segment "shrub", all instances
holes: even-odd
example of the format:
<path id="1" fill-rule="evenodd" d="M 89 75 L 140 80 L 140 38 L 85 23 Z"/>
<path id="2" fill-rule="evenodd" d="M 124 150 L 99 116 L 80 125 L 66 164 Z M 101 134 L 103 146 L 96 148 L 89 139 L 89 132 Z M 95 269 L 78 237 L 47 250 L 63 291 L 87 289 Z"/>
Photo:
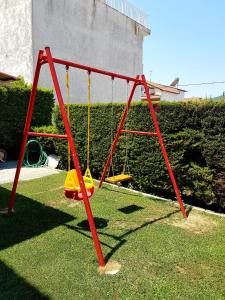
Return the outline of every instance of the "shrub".
<path id="1" fill-rule="evenodd" d="M 221 207 L 225 207 L 225 120 L 225 102 L 204 101 L 196 103 L 174 103 L 166 102 L 161 104 L 160 110 L 157 115 L 170 161 L 184 198 L 207 204 L 216 204 Z M 122 171 L 127 147 L 129 159 L 130 171 L 133 175 L 132 187 L 141 191 L 153 193 L 163 196 L 174 196 L 173 190 L 157 139 L 129 134 L 121 136 L 113 161 L 115 174 Z M 113 104 L 113 121 L 111 125 L 112 104 L 97 104 L 91 106 L 91 169 L 95 178 L 99 178 L 103 169 L 104 164 L 111 145 L 111 141 L 115 134 L 124 106 L 120 104 Z M 71 126 L 82 169 L 85 170 L 87 130 L 87 105 L 71 105 Z M 149 110 L 146 104 L 140 103 L 134 103 L 131 107 L 127 118 L 126 127 L 134 130 L 153 131 L 153 125 L 149 117 Z M 61 161 L 63 168 L 67 169 L 67 141 L 58 140 L 55 144 L 56 153 L 61 156 Z M 65 133 L 64 128 L 58 106 L 54 113 L 56 128 L 57 133 Z M 112 127 L 113 136 L 110 135 Z"/>
<path id="2" fill-rule="evenodd" d="M 0 146 L 6 149 L 7 151 L 12 157 L 17 158 L 22 136 L 29 100 L 31 89 L 31 87 L 21 82 L 13 85 L 7 86 L 0 86 L 0 121 Z M 51 124 L 52 120 L 52 112 L 54 105 L 54 99 L 53 92 L 47 89 L 39 88 L 37 92 L 35 107 L 32 120 L 32 126 L 36 126 L 47 125 Z"/>

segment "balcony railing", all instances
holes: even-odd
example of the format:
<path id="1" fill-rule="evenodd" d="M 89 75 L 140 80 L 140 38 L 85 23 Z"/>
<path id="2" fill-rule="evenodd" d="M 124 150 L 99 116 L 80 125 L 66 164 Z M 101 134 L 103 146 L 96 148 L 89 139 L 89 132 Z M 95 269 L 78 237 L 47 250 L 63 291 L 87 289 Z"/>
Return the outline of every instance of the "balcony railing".
<path id="1" fill-rule="evenodd" d="M 142 25 L 147 28 L 148 28 L 148 15 L 138 8 L 131 4 L 126 0 L 105 0 L 105 3 L 118 11 L 134 20 L 138 23 Z"/>

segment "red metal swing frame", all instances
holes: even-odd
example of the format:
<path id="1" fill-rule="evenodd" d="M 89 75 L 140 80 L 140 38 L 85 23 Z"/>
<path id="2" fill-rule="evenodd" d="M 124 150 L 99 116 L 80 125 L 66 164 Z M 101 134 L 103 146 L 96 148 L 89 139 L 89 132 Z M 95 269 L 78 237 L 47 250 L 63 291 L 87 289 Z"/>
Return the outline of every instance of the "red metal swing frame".
<path id="1" fill-rule="evenodd" d="M 105 166 L 102 175 L 99 187 L 101 187 L 110 164 L 112 156 L 115 151 L 121 133 L 127 133 L 147 135 L 158 137 L 159 142 L 166 164 L 180 207 L 184 217 L 187 218 L 187 216 L 173 172 L 169 162 L 168 156 L 164 145 L 153 106 L 152 102 L 151 102 L 146 80 L 144 75 L 134 78 L 83 65 L 72 62 L 59 59 L 52 57 L 51 51 L 49 47 L 45 47 L 45 53 L 42 49 L 39 52 L 34 77 L 25 124 L 18 163 L 9 202 L 8 211 L 12 212 L 14 208 L 15 199 L 18 182 L 23 161 L 26 144 L 29 136 L 37 136 L 67 139 L 70 147 L 75 169 L 76 169 L 83 198 L 85 208 L 91 232 L 99 263 L 100 266 L 105 266 L 105 263 L 93 216 L 86 190 L 84 181 L 80 167 L 79 160 L 67 116 L 63 99 L 60 88 L 58 79 L 55 68 L 55 64 L 65 65 L 68 69 L 70 67 L 104 75 L 113 78 L 118 78 L 129 82 L 133 82 L 133 86 L 117 132 Z M 54 87 L 58 101 L 64 124 L 66 133 L 66 135 L 29 132 L 34 108 L 37 89 L 39 77 L 42 65 L 48 64 L 50 69 Z M 156 132 L 144 132 L 129 130 L 123 130 L 123 128 L 128 112 L 135 90 L 138 85 L 142 85 L 144 87 L 146 94 L 150 111 L 150 117 L 152 118 Z"/>

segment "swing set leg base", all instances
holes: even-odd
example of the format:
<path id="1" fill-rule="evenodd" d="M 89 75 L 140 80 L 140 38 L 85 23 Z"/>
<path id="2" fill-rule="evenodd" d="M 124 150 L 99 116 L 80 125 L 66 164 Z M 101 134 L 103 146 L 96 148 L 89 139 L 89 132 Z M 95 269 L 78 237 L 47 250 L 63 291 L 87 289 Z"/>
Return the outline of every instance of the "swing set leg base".
<path id="1" fill-rule="evenodd" d="M 110 261 L 104 266 L 100 266 L 98 267 L 98 271 L 100 275 L 115 275 L 119 272 L 121 268 L 121 264 L 120 264 L 116 261 L 111 261 L 110 263 Z"/>

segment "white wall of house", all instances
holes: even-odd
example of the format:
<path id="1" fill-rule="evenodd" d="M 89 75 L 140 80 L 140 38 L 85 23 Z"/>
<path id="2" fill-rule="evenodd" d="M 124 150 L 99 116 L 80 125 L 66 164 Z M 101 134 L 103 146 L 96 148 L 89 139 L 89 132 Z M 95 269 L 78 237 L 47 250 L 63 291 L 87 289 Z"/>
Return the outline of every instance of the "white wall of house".
<path id="1" fill-rule="evenodd" d="M 160 95 L 160 100 L 163 101 L 180 101 L 184 99 L 184 92 L 180 91 L 180 94 L 176 94 L 163 91 L 160 90 L 155 88 L 155 93 L 156 95 Z"/>
<path id="2" fill-rule="evenodd" d="M 114 72 L 134 76 L 143 72 L 142 59 L 144 37 L 150 33 L 147 29 L 106 4 L 101 0 L 40 0 L 0 0 L 0 19 L 3 24 L 0 28 L 0 61 L 1 71 L 17 76 L 22 75 L 27 82 L 32 82 L 38 51 L 46 46 L 51 46 L 53 56 L 104 69 Z M 71 102 L 82 103 L 87 102 L 87 72 L 71 69 Z M 92 102 L 111 102 L 111 80 L 100 75 L 92 74 Z M 126 83 L 115 79 L 114 86 L 114 101 L 126 101 Z M 52 88 L 52 81 L 46 64 L 42 70 L 40 78 L 40 85 Z M 57 72 L 64 97 L 65 95 L 65 68 L 58 65 Z M 140 99 L 140 87 L 133 98 Z"/>
<path id="3" fill-rule="evenodd" d="M 16 76 L 22 75 L 27 82 L 30 82 L 33 75 L 33 62 L 32 39 L 32 0 L 0 0 L 0 71 L 11 75 Z"/>

